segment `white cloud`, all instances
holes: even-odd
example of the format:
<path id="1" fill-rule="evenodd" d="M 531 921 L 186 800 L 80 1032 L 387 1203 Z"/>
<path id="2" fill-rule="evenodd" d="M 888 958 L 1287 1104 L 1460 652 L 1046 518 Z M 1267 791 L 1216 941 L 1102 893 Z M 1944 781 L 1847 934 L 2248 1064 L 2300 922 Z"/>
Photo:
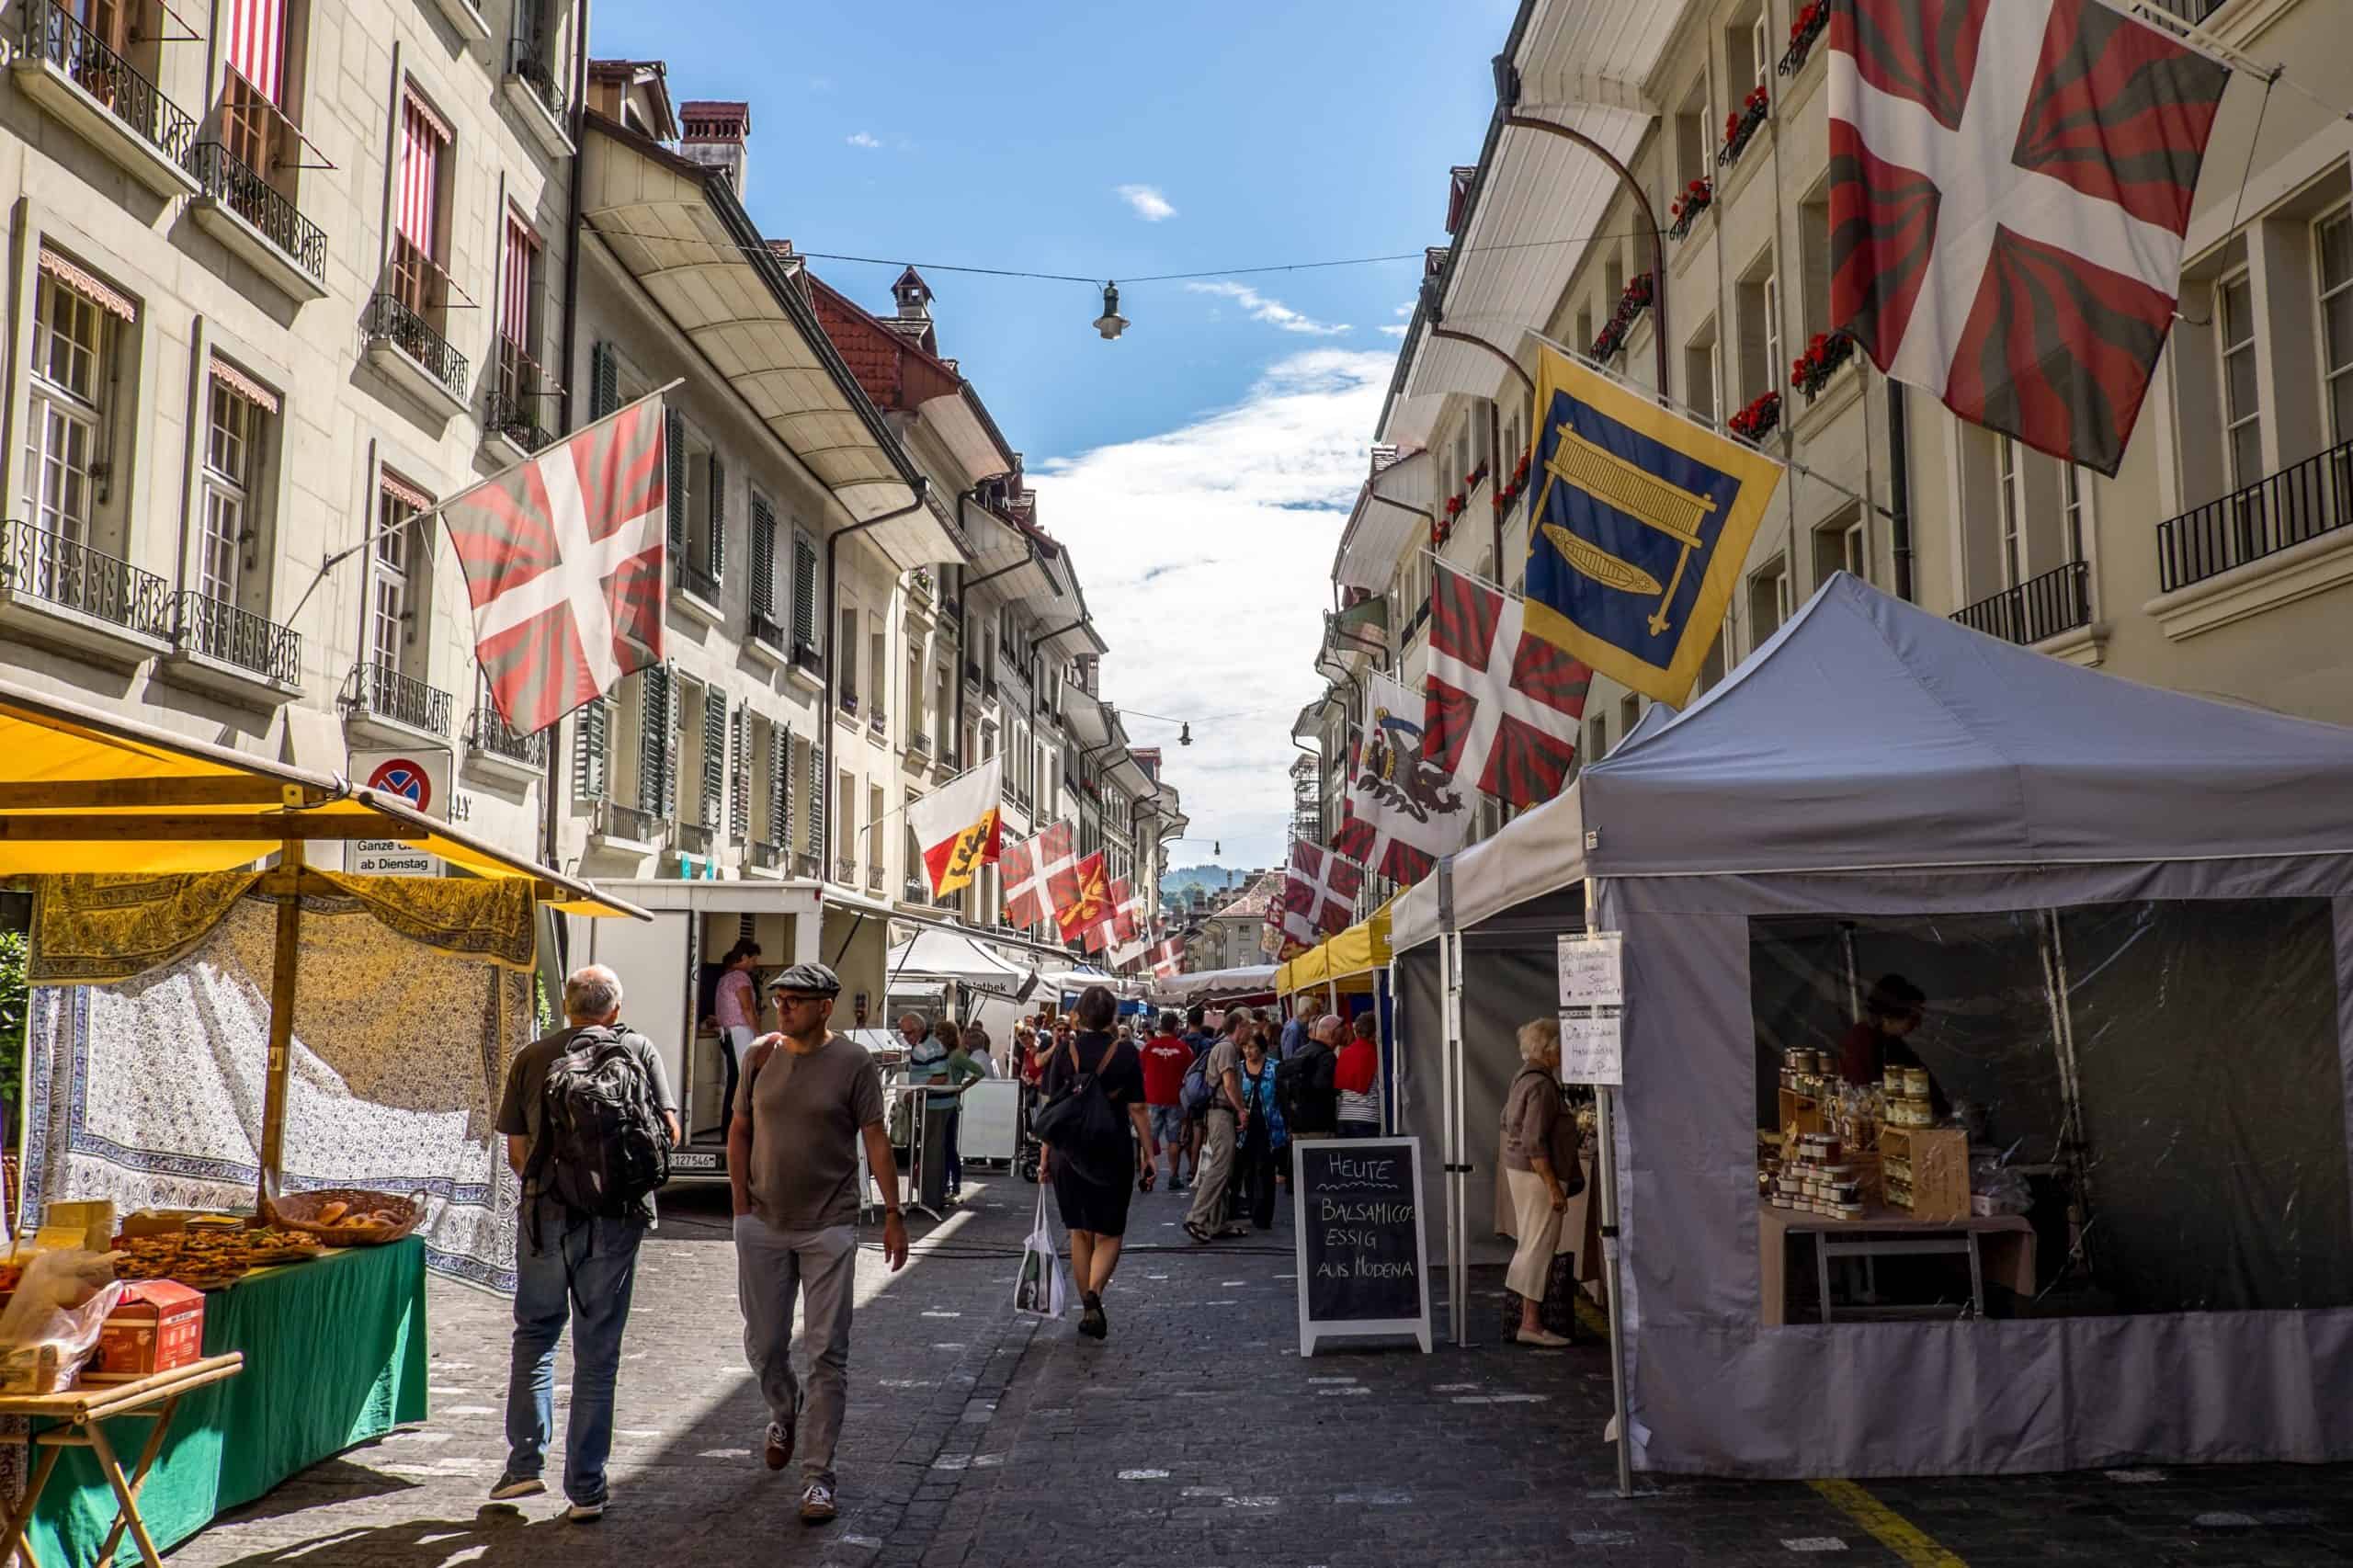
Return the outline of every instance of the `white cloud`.
<path id="1" fill-rule="evenodd" d="M 1183 846 L 1175 864 L 1205 862 L 1210 840 L 1222 841 L 1226 866 L 1268 865 L 1281 853 L 1289 810 L 1290 729 L 1298 712 L 1324 685 L 1312 669 L 1336 542 L 1366 470 L 1366 449 L 1393 365 L 1387 354 L 1316 347 L 1276 362 L 1239 403 L 1165 433 L 1048 461 L 1035 476 L 1042 522 L 1070 546 L 1087 599 L 1109 642 L 1103 689 L 1119 707 L 1193 721 L 1194 745 L 1179 750 L 1173 728 L 1138 719 L 1129 728 L 1135 744 L 1159 744 L 1200 846 Z"/>
<path id="2" fill-rule="evenodd" d="M 1382 324 L 1376 329 L 1382 335 L 1401 338 L 1406 335 L 1410 328 L 1405 324 Z"/>
<path id="3" fill-rule="evenodd" d="M 880 149 L 884 145 L 880 140 L 866 131 L 861 131 L 849 135 L 846 140 L 847 144 L 854 147 L 870 150 Z"/>
<path id="4" fill-rule="evenodd" d="M 1253 318 L 1292 333 L 1318 335 L 1335 335 L 1353 330 L 1346 324 L 1332 324 L 1318 322 L 1276 300 L 1261 295 L 1248 286 L 1229 280 L 1190 281 L 1185 284 L 1187 290 L 1233 300 Z"/>
<path id="5" fill-rule="evenodd" d="M 1138 217 L 1148 222 L 1158 222 L 1176 216 L 1177 211 L 1158 188 L 1149 185 L 1130 183 L 1115 187 L 1115 194 L 1129 204 Z"/>

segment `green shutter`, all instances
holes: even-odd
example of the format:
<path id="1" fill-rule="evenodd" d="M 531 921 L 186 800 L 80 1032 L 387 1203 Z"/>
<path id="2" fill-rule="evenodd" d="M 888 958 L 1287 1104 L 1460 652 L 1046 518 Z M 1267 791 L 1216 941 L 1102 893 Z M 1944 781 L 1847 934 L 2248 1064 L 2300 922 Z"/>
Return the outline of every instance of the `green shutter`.
<path id="1" fill-rule="evenodd" d="M 709 476 L 710 488 L 709 543 L 707 567 L 714 585 L 722 581 L 725 562 L 725 499 L 724 469 L 720 458 L 714 453 L 709 461 Z"/>
<path id="2" fill-rule="evenodd" d="M 808 852 L 820 859 L 819 876 L 828 874 L 822 863 L 827 841 L 825 817 L 826 780 L 822 777 L 823 762 L 822 747 L 813 739 L 805 748 L 804 822 L 808 835 Z"/>
<path id="3" fill-rule="evenodd" d="M 805 531 L 796 528 L 794 531 L 793 609 L 792 638 L 796 653 L 804 648 L 814 653 L 817 643 L 816 616 L 817 574 L 817 556 L 814 545 Z"/>
<path id="4" fill-rule="evenodd" d="M 776 613 L 774 585 L 776 517 L 766 498 L 755 494 L 751 502 L 751 536 L 749 549 L 750 586 L 748 603 L 753 613 L 773 622 Z"/>
<path id="5" fill-rule="evenodd" d="M 665 665 L 653 665 L 641 671 L 642 682 L 639 808 L 661 819 L 671 815 L 670 782 L 674 775 L 669 670 Z"/>
<path id="6" fill-rule="evenodd" d="M 590 415 L 592 420 L 600 419 L 615 412 L 619 408 L 618 367 L 617 358 L 610 346 L 601 341 L 593 344 L 590 396 Z"/>
<path id="7" fill-rule="evenodd" d="M 719 829 L 721 809 L 726 791 L 729 707 L 725 696 L 714 687 L 706 687 L 703 706 L 702 767 L 700 785 L 702 824 L 715 832 Z"/>
<path id="8" fill-rule="evenodd" d="M 797 848 L 799 841 L 790 831 L 790 774 L 793 741 L 789 728 L 771 725 L 769 729 L 770 747 L 768 784 L 769 788 L 769 823 L 770 841 L 784 848 Z"/>
<path id="9" fill-rule="evenodd" d="M 751 772 L 752 765 L 751 714 L 748 709 L 738 705 L 731 716 L 728 755 L 729 758 L 728 789 L 730 813 L 730 836 L 739 842 L 748 841 L 751 835 Z"/>
<path id="10" fill-rule="evenodd" d="M 575 797 L 582 800 L 602 800 L 608 792 L 608 707 L 603 698 L 587 700 L 574 715 L 574 754 L 573 767 Z"/>
<path id="11" fill-rule="evenodd" d="M 666 415 L 667 476 L 667 540 L 674 558 L 682 558 L 686 541 L 687 466 L 682 417 L 676 412 L 669 411 Z"/>

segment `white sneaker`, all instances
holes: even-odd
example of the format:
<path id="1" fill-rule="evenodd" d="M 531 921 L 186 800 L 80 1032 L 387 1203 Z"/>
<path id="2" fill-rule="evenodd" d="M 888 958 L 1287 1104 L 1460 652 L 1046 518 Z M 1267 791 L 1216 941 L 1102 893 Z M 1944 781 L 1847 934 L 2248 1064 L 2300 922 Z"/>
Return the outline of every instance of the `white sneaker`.
<path id="1" fill-rule="evenodd" d="M 606 1511 L 607 1504 L 601 1501 L 591 1504 L 572 1503 L 563 1517 L 567 1522 L 578 1524 L 599 1521 Z"/>

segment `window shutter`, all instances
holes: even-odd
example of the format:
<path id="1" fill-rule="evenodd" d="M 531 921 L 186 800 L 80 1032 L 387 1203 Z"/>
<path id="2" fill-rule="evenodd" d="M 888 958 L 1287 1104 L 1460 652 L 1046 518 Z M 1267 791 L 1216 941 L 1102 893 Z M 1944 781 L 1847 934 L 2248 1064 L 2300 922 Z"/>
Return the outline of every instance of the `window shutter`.
<path id="1" fill-rule="evenodd" d="M 702 692 L 702 825 L 715 832 L 719 829 L 719 805 L 727 796 L 727 695 L 716 687 L 706 686 Z"/>
<path id="2" fill-rule="evenodd" d="M 816 648 L 815 616 L 817 556 L 813 543 L 804 530 L 794 529 L 793 611 L 792 634 L 796 651 L 804 647 L 813 651 Z"/>
<path id="3" fill-rule="evenodd" d="M 672 767 L 672 721 L 670 715 L 670 675 L 666 665 L 652 665 L 641 671 L 640 782 L 639 807 L 655 816 L 666 818 L 670 814 L 668 784 Z"/>
<path id="4" fill-rule="evenodd" d="M 619 405 L 617 360 L 611 347 L 600 340 L 592 346 L 590 413 L 592 420 L 600 419 L 615 412 Z"/>
<path id="5" fill-rule="evenodd" d="M 776 518 L 772 508 L 765 498 L 756 494 L 751 498 L 751 535 L 749 548 L 750 587 L 748 602 L 754 614 L 774 620 L 777 609 L 774 584 Z"/>
<path id="6" fill-rule="evenodd" d="M 710 489 L 708 569 L 714 585 L 722 578 L 725 560 L 724 469 L 719 457 L 714 453 L 710 459 L 709 474 Z"/>
<path id="7" fill-rule="evenodd" d="M 574 716 L 574 776 L 575 799 L 600 800 L 608 793 L 608 708 L 604 698 L 596 698 L 584 704 Z"/>
<path id="8" fill-rule="evenodd" d="M 674 410 L 666 414 L 667 479 L 667 540 L 674 556 L 682 556 L 686 541 L 687 468 L 682 418 Z"/>
<path id="9" fill-rule="evenodd" d="M 767 733 L 767 833 L 772 843 L 797 850 L 801 841 L 793 832 L 793 732 L 770 724 Z"/>
<path id="10" fill-rule="evenodd" d="M 730 812 L 729 835 L 738 842 L 749 841 L 750 834 L 751 802 L 751 744 L 749 731 L 751 716 L 748 709 L 738 706 L 731 716 L 728 750 L 729 766 L 728 785 Z"/>
<path id="11" fill-rule="evenodd" d="M 825 781 L 822 776 L 821 748 L 813 741 L 805 746 L 802 754 L 804 761 L 803 819 L 807 831 L 808 853 L 822 858 L 825 843 Z"/>

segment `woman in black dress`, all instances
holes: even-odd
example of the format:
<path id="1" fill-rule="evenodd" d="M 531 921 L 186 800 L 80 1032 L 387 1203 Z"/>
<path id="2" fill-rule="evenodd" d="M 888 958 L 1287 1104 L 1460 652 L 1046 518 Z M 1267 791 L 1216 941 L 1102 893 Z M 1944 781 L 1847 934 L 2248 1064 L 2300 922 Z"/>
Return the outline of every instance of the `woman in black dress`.
<path id="1" fill-rule="evenodd" d="M 1131 1192 L 1152 1189 L 1155 1150 L 1151 1131 L 1140 1057 L 1132 1045 L 1119 1042 L 1111 1033 L 1118 1003 L 1108 989 L 1092 985 L 1081 994 L 1075 1010 L 1079 1031 L 1072 1043 L 1055 1051 L 1045 1071 L 1044 1098 L 1050 1105 L 1082 1074 L 1094 1074 L 1100 1089 L 1123 1116 L 1116 1141 L 1108 1140 L 1099 1147 L 1041 1148 L 1041 1174 L 1051 1181 L 1063 1222 L 1070 1233 L 1073 1271 L 1084 1307 L 1078 1333 L 1103 1340 L 1108 1330 L 1100 1295 L 1109 1283 L 1120 1252 Z M 1138 1184 L 1137 1148 L 1143 1150 L 1142 1175 Z"/>

